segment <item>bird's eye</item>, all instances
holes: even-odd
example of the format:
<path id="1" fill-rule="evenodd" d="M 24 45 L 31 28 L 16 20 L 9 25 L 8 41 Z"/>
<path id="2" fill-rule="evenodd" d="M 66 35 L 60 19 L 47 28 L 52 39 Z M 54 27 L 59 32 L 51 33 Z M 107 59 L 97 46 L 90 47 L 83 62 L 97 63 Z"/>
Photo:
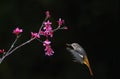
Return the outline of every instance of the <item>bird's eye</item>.
<path id="1" fill-rule="evenodd" d="M 73 45 L 73 47 L 76 47 L 76 45 Z"/>
<path id="2" fill-rule="evenodd" d="M 76 45 L 74 45 L 74 47 L 79 47 Z"/>
<path id="3" fill-rule="evenodd" d="M 75 46 L 77 45 L 73 44 L 74 47 L 77 47 Z"/>

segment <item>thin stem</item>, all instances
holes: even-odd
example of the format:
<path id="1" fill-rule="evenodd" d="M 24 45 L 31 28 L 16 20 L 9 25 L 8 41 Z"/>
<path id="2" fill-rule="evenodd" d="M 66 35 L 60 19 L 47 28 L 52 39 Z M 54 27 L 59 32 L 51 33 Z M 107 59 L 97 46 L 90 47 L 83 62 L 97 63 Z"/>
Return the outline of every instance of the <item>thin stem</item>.
<path id="1" fill-rule="evenodd" d="M 59 25 L 57 28 L 53 30 L 53 32 L 61 28 L 60 27 Z"/>
<path id="2" fill-rule="evenodd" d="M 19 48 L 29 43 L 35 39 L 36 38 L 31 38 L 31 39 L 23 43 L 16 47 L 11 51 L 4 56 L 6 56 L 10 55 L 10 54 Z"/>
<path id="3" fill-rule="evenodd" d="M 39 39 L 35 39 L 37 40 L 41 43 L 43 43 L 43 41 Z"/>
<path id="4" fill-rule="evenodd" d="M 58 26 L 57 28 L 53 30 L 53 32 L 57 30 L 67 29 L 67 27 L 63 26 L 65 27 L 62 27 Z"/>
<path id="5" fill-rule="evenodd" d="M 4 55 L 0 60 L 0 64 L 1 64 L 5 57 Z"/>
<path id="6" fill-rule="evenodd" d="M 38 34 L 39 34 L 44 25 L 44 22 L 49 18 L 46 17 L 43 21 L 40 28 L 39 29 Z"/>
<path id="7" fill-rule="evenodd" d="M 5 54 L 9 53 L 14 46 L 20 36 L 21 35 L 17 36 L 16 38 L 9 49 Z"/>
<path id="8" fill-rule="evenodd" d="M 36 38 L 31 38 L 31 39 L 23 43 L 16 47 L 11 51 L 6 53 L 0 60 L 0 64 L 4 59 L 4 58 L 11 54 L 16 50 L 21 47 L 29 43 L 35 39 Z"/>

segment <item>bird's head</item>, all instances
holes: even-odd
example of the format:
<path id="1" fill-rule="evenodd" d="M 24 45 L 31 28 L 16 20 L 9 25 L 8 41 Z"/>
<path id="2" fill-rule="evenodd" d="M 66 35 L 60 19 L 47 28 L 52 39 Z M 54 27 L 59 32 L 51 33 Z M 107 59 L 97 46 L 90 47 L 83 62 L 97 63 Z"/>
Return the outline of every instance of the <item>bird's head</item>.
<path id="1" fill-rule="evenodd" d="M 65 45 L 70 46 L 75 50 L 81 46 L 77 43 L 73 43 L 71 44 L 67 44 Z"/>

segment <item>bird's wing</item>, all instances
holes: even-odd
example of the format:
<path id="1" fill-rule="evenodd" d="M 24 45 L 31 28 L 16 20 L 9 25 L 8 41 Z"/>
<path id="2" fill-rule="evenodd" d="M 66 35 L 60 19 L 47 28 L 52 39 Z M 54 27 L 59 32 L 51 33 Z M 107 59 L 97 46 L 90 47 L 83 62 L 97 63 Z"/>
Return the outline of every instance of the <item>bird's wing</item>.
<path id="1" fill-rule="evenodd" d="M 78 53 L 85 56 L 86 55 L 86 51 L 80 46 L 80 47 L 74 50 L 78 51 Z"/>
<path id="2" fill-rule="evenodd" d="M 66 48 L 70 53 L 71 51 L 71 53 L 73 56 L 75 60 L 75 62 L 83 63 L 83 56 L 78 53 L 79 52 L 68 47 Z"/>

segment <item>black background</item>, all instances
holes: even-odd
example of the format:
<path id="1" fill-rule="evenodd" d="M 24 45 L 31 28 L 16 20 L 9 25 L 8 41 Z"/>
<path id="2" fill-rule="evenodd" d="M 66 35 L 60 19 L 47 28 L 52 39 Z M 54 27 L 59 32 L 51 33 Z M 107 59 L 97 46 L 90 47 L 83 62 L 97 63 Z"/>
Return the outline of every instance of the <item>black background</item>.
<path id="1" fill-rule="evenodd" d="M 119 7 L 119 0 L 76 0 L 72 1 L 66 0 L 0 0 L 0 49 L 4 49 L 7 50 L 10 46 L 15 37 L 12 33 L 13 29 L 18 26 L 18 27 L 23 28 L 24 32 L 19 40 L 17 44 L 19 44 L 30 38 L 30 33 L 31 31 L 35 32 L 38 31 L 39 27 L 41 24 L 45 16 L 45 10 L 49 10 L 51 15 L 51 19 L 53 23 L 53 27 L 55 27 L 56 19 L 57 21 L 59 17 L 64 19 L 65 21 L 65 25 L 70 29 L 66 30 L 60 30 L 56 32 L 55 32 L 54 36 L 51 41 L 52 41 L 52 47 L 55 52 L 54 56 L 49 57 L 44 55 L 44 49 L 42 45 L 42 44 L 37 41 L 34 41 L 28 45 L 22 47 L 6 58 L 0 65 L 0 79 L 114 79 L 120 76 L 117 74 L 119 73 L 118 68 L 119 70 L 119 59 L 118 61 L 119 54 L 117 46 L 118 42 L 119 32 L 118 34 L 119 29 L 118 28 L 119 24 L 118 21 L 119 15 L 118 11 Z M 71 43 L 73 42 L 77 42 L 86 50 L 94 75 L 95 76 L 91 77 L 88 70 L 86 66 L 78 63 L 73 62 L 72 55 L 64 48 L 66 48 L 65 44 L 67 43 Z"/>

